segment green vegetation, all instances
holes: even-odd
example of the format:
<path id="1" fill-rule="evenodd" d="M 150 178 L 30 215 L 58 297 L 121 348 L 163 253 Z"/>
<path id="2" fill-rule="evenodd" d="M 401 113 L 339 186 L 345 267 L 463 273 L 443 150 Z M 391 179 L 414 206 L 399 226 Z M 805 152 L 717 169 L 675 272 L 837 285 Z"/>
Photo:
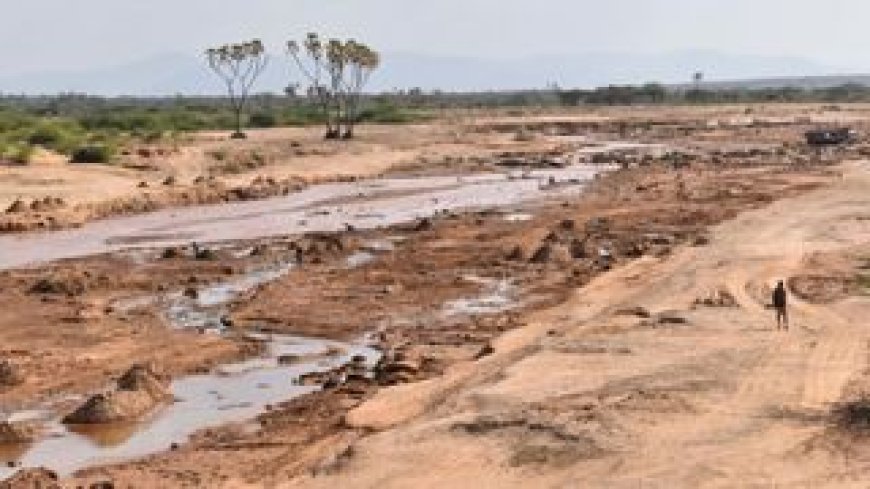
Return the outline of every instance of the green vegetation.
<path id="1" fill-rule="evenodd" d="M 237 124 L 235 111 L 218 98 L 126 99 L 109 99 L 76 95 L 66 95 L 57 97 L 0 97 L 0 160 L 25 165 L 37 148 L 43 148 L 69 157 L 80 162 L 110 163 L 121 148 L 135 142 L 153 143 L 185 133 L 206 130 L 236 130 Z M 304 100 L 268 95 L 259 95 L 250 99 L 251 115 L 242 122 L 250 126 L 259 128 L 318 125 L 324 122 L 323 113 L 320 109 Z M 380 97 L 365 101 L 357 117 L 357 123 L 408 123 L 429 118 L 428 111 L 402 107 Z"/>

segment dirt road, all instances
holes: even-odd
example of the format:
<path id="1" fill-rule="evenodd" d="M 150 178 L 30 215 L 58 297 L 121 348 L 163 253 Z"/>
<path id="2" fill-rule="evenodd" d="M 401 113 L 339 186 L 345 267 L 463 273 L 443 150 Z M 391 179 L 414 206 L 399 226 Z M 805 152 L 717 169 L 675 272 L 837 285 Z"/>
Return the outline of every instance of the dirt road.
<path id="1" fill-rule="evenodd" d="M 829 187 L 746 214 L 715 228 L 709 247 L 683 249 L 667 259 L 645 258 L 597 279 L 562 306 L 539 314 L 528 327 L 508 334 L 496 344 L 496 354 L 480 362 L 459 365 L 443 377 L 383 392 L 348 415 L 349 424 L 383 431 L 361 440 L 334 473 L 292 481 L 291 487 L 628 487 L 861 486 L 864 465 L 860 446 L 851 446 L 848 456 L 836 447 L 828 413 L 851 383 L 860 383 L 866 366 L 869 331 L 861 320 L 870 312 L 868 299 L 852 298 L 829 305 L 811 304 L 792 298 L 792 328 L 788 333 L 776 332 L 772 313 L 765 308 L 772 282 L 797 274 L 810 253 L 853 250 L 870 240 L 870 164 L 848 162 L 843 180 Z M 714 307 L 702 305 L 713 297 L 726 298 Z"/>

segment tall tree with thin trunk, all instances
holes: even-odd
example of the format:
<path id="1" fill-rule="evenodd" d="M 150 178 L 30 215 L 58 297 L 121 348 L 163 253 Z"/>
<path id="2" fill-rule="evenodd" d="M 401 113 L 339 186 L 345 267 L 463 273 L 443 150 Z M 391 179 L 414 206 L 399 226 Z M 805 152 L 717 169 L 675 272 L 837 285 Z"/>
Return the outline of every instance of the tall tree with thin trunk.
<path id="1" fill-rule="evenodd" d="M 342 137 L 349 139 L 353 137 L 355 127 L 359 114 L 359 107 L 362 91 L 371 76 L 380 64 L 380 55 L 369 47 L 350 39 L 344 45 L 347 68 L 347 75 L 344 86 L 345 100 L 345 131 Z"/>
<path id="2" fill-rule="evenodd" d="M 343 42 L 337 39 L 330 39 L 324 42 L 316 33 L 310 33 L 301 45 L 294 40 L 287 43 L 288 52 L 303 75 L 309 82 L 308 94 L 317 104 L 326 122 L 326 139 L 353 138 L 353 129 L 357 121 L 362 89 L 380 62 L 378 54 L 370 48 L 353 40 Z"/>
<path id="3" fill-rule="evenodd" d="M 267 65 L 268 61 L 264 45 L 260 40 L 255 40 L 245 43 L 231 44 L 207 50 L 206 55 L 210 67 L 220 78 L 224 82 L 235 117 L 235 131 L 231 137 L 235 139 L 242 139 L 246 137 L 242 129 L 242 117 L 250 97 L 251 91 L 255 83 Z"/>

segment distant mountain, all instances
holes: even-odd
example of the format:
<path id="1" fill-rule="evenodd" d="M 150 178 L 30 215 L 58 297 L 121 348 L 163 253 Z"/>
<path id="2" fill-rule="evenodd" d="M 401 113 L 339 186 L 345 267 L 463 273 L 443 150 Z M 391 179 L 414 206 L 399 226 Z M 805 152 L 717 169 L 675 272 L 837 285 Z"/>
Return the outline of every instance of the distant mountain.
<path id="1" fill-rule="evenodd" d="M 426 90 L 471 91 L 541 88 L 553 83 L 566 87 L 593 87 L 611 84 L 635 84 L 653 81 L 672 84 L 686 82 L 695 71 L 704 71 L 707 80 L 800 77 L 830 73 L 831 69 L 804 58 L 732 55 L 708 51 L 686 51 L 662 54 L 591 53 L 572 55 L 545 55 L 505 60 L 420 55 L 403 53 L 387 53 L 383 55 L 383 65 L 373 78 L 369 89 L 376 91 L 419 87 Z M 67 72 L 42 72 L 0 78 L 0 93 L 52 94 L 63 92 L 81 92 L 100 95 L 133 95 L 137 96 L 186 94 L 191 95 L 220 94 L 222 88 L 201 59 L 190 55 L 166 54 L 108 69 Z M 293 71 L 284 56 L 275 56 L 257 87 L 259 91 L 281 92 L 287 84 Z"/>

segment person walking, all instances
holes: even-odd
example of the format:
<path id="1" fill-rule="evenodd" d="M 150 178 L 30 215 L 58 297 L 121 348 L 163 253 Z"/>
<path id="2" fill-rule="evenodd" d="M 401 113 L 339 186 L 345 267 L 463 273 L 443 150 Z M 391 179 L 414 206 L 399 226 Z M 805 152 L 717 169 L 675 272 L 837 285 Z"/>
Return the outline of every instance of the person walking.
<path id="1" fill-rule="evenodd" d="M 772 303 L 776 312 L 777 330 L 784 330 L 788 331 L 789 325 L 787 307 L 787 292 L 783 281 L 779 281 L 772 295 Z"/>

